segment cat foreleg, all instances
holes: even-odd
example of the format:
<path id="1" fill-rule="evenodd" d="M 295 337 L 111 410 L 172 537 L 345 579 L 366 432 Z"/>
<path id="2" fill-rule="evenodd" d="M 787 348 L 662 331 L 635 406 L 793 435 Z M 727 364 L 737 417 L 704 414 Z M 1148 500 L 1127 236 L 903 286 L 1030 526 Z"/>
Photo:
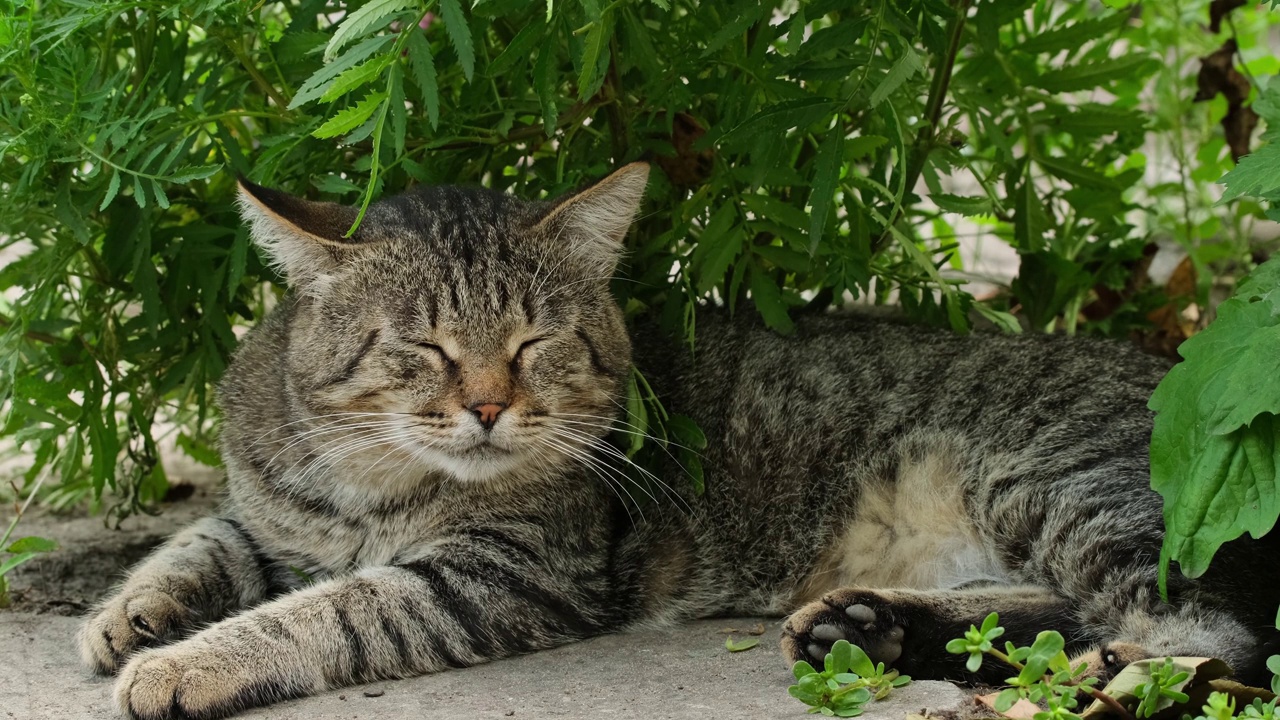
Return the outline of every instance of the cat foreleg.
<path id="1" fill-rule="evenodd" d="M 231 613 L 262 600 L 270 584 L 265 560 L 241 526 L 233 520 L 205 517 L 177 534 L 131 571 L 116 593 L 96 606 L 77 635 L 81 657 L 96 673 L 114 674 L 136 650 L 175 641 L 200 626 L 218 620 Z"/>

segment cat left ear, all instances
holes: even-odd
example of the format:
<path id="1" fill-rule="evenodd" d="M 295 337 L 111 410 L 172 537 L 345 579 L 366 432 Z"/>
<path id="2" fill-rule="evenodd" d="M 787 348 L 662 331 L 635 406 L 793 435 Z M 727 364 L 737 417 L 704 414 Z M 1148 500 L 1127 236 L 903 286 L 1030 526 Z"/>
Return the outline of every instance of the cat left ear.
<path id="1" fill-rule="evenodd" d="M 611 270 L 621 252 L 623 240 L 640 206 L 649 175 L 649 165 L 643 162 L 636 162 L 625 166 L 590 187 L 562 200 L 539 223 L 539 227 L 556 227 L 554 234 L 564 234 L 567 242 L 578 243 L 578 247 L 590 257 Z"/>
<path id="2" fill-rule="evenodd" d="M 287 278 L 291 286 L 303 286 L 331 271 L 351 247 L 370 240 L 365 222 L 350 239 L 345 236 L 358 214 L 357 209 L 333 203 L 310 201 L 255 184 L 241 176 L 238 180 L 239 188 L 238 202 L 242 217 L 250 226 L 252 238 L 267 254 L 272 262 Z"/>

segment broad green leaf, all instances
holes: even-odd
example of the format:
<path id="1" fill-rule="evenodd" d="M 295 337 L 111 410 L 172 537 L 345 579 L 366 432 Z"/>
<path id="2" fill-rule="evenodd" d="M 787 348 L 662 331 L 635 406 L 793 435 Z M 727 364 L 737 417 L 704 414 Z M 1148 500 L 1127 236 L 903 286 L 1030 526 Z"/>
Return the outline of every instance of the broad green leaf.
<path id="1" fill-rule="evenodd" d="M 57 542 L 44 538 L 31 536 L 22 538 L 15 541 L 7 548 L 7 552 L 14 553 L 24 553 L 28 552 L 41 553 L 55 551 L 59 547 Z"/>
<path id="2" fill-rule="evenodd" d="M 367 32 L 376 25 L 384 26 L 389 25 L 391 15 L 414 5 L 414 0 L 371 0 L 367 3 L 345 17 L 340 24 L 325 49 L 323 57 L 326 62 L 331 61 L 346 44 Z"/>
<path id="3" fill-rule="evenodd" d="M 465 77 L 468 82 L 473 78 L 475 62 L 475 52 L 472 39 L 471 30 L 458 0 L 440 0 L 439 5 L 446 30 L 456 52 Z"/>
<path id="4" fill-rule="evenodd" d="M 387 96 L 385 92 L 372 93 L 355 105 L 343 110 L 312 132 L 312 136 L 323 139 L 338 136 L 353 129 L 370 118 L 378 109 Z"/>
<path id="5" fill-rule="evenodd" d="M 33 558 L 40 553 L 29 551 L 10 556 L 0 563 L 0 579 L 10 571 Z"/>
<path id="6" fill-rule="evenodd" d="M 918 73 L 923 72 L 924 68 L 919 56 L 910 46 L 904 46 L 900 56 L 871 94 L 869 101 L 870 106 L 874 108 L 899 89 L 908 80 Z"/>
<path id="7" fill-rule="evenodd" d="M 1056 631 L 1040 631 L 1031 647 L 1030 653 L 1024 662 L 1024 666 L 1018 677 L 1020 684 L 1026 686 L 1038 681 L 1047 673 L 1064 650 L 1065 642 L 1061 634 Z"/>
<path id="8" fill-rule="evenodd" d="M 726 649 L 732 653 L 742 652 L 755 647 L 759 644 L 759 638 L 748 638 L 738 642 L 734 642 L 732 638 L 726 638 L 725 645 Z"/>
<path id="9" fill-rule="evenodd" d="M 1150 406 L 1156 413 L 1151 445 L 1152 487 L 1164 497 L 1166 530 L 1161 566 L 1163 579 L 1169 561 L 1177 561 L 1186 576 L 1198 577 L 1221 545 L 1247 532 L 1256 537 L 1271 530 L 1280 514 L 1277 468 L 1280 463 L 1280 388 L 1265 379 L 1280 377 L 1280 310 L 1277 306 L 1280 259 L 1274 259 L 1260 267 L 1238 295 L 1219 305 L 1217 319 L 1201 332 L 1183 342 L 1178 351 L 1185 360 L 1171 369 L 1151 397 Z"/>

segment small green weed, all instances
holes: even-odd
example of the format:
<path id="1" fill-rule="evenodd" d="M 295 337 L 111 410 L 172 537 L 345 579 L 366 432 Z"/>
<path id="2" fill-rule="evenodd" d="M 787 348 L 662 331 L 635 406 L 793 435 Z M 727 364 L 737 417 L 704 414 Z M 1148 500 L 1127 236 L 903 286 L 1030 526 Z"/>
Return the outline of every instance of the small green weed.
<path id="1" fill-rule="evenodd" d="M 838 640 L 824 659 L 824 670 L 818 671 L 805 661 L 796 662 L 791 669 L 798 683 L 788 688 L 789 693 L 810 707 L 809 712 L 834 717 L 855 717 L 863 713 L 863 706 L 870 701 L 884 699 L 895 688 L 907 685 L 912 679 L 891 670 L 886 671 L 884 663 L 875 664 L 862 649 L 843 640 Z"/>

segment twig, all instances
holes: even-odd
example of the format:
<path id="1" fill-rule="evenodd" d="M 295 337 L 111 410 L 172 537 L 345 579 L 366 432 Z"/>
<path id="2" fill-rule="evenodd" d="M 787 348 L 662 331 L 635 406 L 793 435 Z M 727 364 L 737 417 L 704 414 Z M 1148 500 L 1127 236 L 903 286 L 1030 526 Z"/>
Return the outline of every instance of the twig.
<path id="1" fill-rule="evenodd" d="M 934 73 L 926 103 L 925 115 L 928 121 L 918 132 L 909 152 L 903 187 L 907 193 L 911 192 L 918 180 L 928 156 L 932 150 L 958 52 L 960 48 L 966 19 L 972 0 L 958 0 L 955 9 L 956 15 L 947 23 L 948 46 L 939 66 Z M 873 254 L 883 250 L 892 235 L 887 226 L 874 243 L 872 249 Z M 902 207 L 888 219 L 890 224 L 896 223 L 902 213 Z"/>

